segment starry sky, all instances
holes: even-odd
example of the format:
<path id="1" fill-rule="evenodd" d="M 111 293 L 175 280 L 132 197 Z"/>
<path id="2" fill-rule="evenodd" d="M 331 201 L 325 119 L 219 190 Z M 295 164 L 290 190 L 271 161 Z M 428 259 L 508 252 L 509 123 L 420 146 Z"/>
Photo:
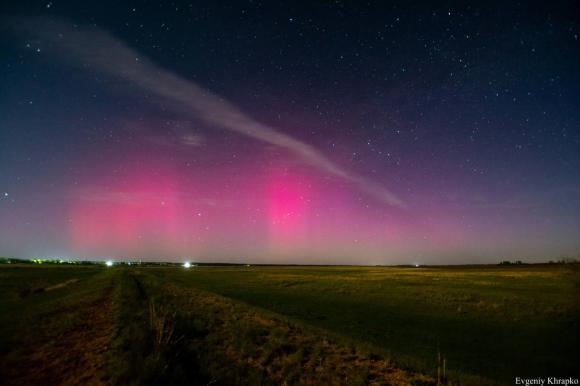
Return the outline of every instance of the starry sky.
<path id="1" fill-rule="evenodd" d="M 494 263 L 504 260 L 542 261 L 580 254 L 580 54 L 579 1 L 523 2 L 398 2 L 198 2 L 116 1 L 86 2 L 58 1 L 2 1 L 0 16 L 0 255 L 19 257 L 107 258 L 181 261 L 331 264 L 399 264 Z"/>

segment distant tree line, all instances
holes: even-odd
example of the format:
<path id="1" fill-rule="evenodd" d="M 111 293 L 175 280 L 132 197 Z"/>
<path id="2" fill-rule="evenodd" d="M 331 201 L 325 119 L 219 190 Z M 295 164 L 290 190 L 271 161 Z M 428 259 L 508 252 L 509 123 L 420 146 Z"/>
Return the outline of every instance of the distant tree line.
<path id="1" fill-rule="evenodd" d="M 33 258 L 27 259 L 8 257 L 0 257 L 0 264 L 26 264 L 30 265 L 37 264 L 59 264 L 64 265 L 68 264 L 79 265 L 101 265 L 105 264 L 105 261 L 84 260 L 58 259 Z M 182 267 L 183 262 L 142 261 L 120 260 L 114 260 L 114 265 L 130 266 L 134 265 L 145 266 L 155 266 Z M 213 263 L 194 262 L 190 263 L 192 267 L 201 266 L 239 266 L 250 267 L 250 264 L 242 263 L 223 263 L 217 262 Z"/>
<path id="2" fill-rule="evenodd" d="M 81 265 L 98 264 L 102 264 L 102 262 L 90 261 L 73 260 L 51 259 L 26 259 L 7 257 L 0 257 L 0 264 L 70 264 Z"/>
<path id="3" fill-rule="evenodd" d="M 580 263 L 580 257 L 576 258 L 568 257 L 565 257 L 554 260 L 549 260 L 547 264 L 575 264 Z M 528 263 L 524 263 L 523 261 L 519 260 L 511 261 L 507 260 L 503 260 L 497 265 L 519 265 L 530 264 Z"/>

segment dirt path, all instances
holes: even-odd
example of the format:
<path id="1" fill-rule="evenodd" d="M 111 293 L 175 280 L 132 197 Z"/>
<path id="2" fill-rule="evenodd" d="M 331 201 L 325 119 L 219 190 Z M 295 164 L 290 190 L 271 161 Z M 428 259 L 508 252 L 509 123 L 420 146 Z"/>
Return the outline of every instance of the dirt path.
<path id="1" fill-rule="evenodd" d="M 43 331 L 41 340 L 32 342 L 15 356 L 8 359 L 11 366 L 7 369 L 8 374 L 3 383 L 9 385 L 107 385 L 107 380 L 103 378 L 107 359 L 107 355 L 113 330 L 111 289 L 108 289 L 103 297 L 94 302 L 87 305 L 77 305 L 82 309 L 71 312 L 80 313 L 78 318 L 73 318 L 78 321 L 64 333 L 55 336 L 48 331 Z M 63 314 L 71 310 L 65 310 L 49 317 L 67 319 Z"/>

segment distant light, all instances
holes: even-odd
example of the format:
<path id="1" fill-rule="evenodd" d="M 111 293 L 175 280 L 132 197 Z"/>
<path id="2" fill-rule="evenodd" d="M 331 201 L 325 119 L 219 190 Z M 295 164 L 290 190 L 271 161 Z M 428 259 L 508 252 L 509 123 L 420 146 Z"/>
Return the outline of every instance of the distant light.
<path id="1" fill-rule="evenodd" d="M 416 263 L 415 266 L 416 268 L 420 267 L 420 264 Z"/>
<path id="2" fill-rule="evenodd" d="M 184 268 L 189 268 L 191 267 L 191 263 L 189 262 L 185 262 L 183 265 Z"/>
<path id="3" fill-rule="evenodd" d="M 107 260 L 105 264 L 106 264 L 107 267 L 109 267 L 113 266 L 113 261 L 109 260 Z"/>

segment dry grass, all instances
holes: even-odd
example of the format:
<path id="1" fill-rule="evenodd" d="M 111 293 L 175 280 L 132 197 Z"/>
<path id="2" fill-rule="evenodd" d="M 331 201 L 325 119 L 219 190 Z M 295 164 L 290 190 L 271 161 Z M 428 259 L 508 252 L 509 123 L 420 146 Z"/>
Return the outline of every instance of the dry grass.
<path id="1" fill-rule="evenodd" d="M 103 385 L 107 384 L 107 354 L 111 343 L 113 327 L 111 295 L 109 287 L 98 300 L 89 303 L 85 302 L 75 303 L 76 310 L 66 307 L 47 314 L 43 318 L 45 323 L 27 337 L 19 348 L 1 359 L 4 385 Z"/>
<path id="2" fill-rule="evenodd" d="M 199 353 L 212 353 L 206 357 L 211 378 L 227 383 L 237 379 L 237 383 L 245 384 L 238 375 L 253 373 L 254 381 L 258 378 L 261 383 L 275 384 L 328 385 L 362 384 L 373 385 L 399 385 L 436 384 L 435 380 L 431 377 L 398 368 L 389 360 L 362 350 L 358 347 L 345 345 L 328 338 L 320 331 L 306 328 L 266 312 L 202 291 L 168 286 L 168 303 L 179 305 L 180 310 L 189 318 L 196 321 L 198 329 L 205 331 L 203 338 L 191 340 Z M 221 363 L 224 367 L 229 363 L 239 367 L 236 372 L 227 372 L 216 363 Z M 188 299 L 187 304 L 182 301 Z"/>

